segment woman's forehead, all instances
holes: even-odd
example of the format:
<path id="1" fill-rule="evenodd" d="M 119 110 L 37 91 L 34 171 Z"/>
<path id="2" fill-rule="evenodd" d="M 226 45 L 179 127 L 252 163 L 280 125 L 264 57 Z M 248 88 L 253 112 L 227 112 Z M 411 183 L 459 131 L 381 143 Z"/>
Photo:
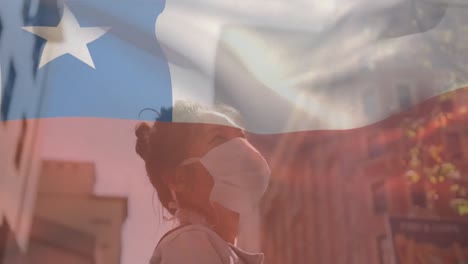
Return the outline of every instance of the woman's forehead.
<path id="1" fill-rule="evenodd" d="M 184 145 L 190 148 L 196 148 L 207 145 L 213 136 L 221 134 L 235 134 L 233 130 L 242 131 L 244 130 L 229 117 L 222 113 L 211 111 L 203 111 L 198 113 L 197 117 L 191 120 L 180 122 L 161 124 L 162 126 L 166 125 L 170 128 L 168 133 L 174 136 L 179 135 L 185 139 Z"/>
<path id="2" fill-rule="evenodd" d="M 173 122 L 158 122 L 158 129 L 155 131 L 165 130 L 170 135 L 174 135 L 187 136 L 191 134 L 197 136 L 204 133 L 215 130 L 225 130 L 236 129 L 243 130 L 240 126 L 229 117 L 224 114 L 212 111 L 203 111 L 198 114 L 197 117 L 190 120 L 179 121 Z"/>
<path id="3" fill-rule="evenodd" d="M 242 128 L 234 119 L 223 113 L 213 110 L 202 110 L 195 113 L 189 114 L 186 112 L 179 112 L 175 111 L 173 114 L 173 123 L 188 124 L 188 125 L 193 124 L 195 127 L 200 124 L 206 124 L 219 125 L 237 128 L 242 129 Z"/>
<path id="4" fill-rule="evenodd" d="M 200 115 L 200 122 L 202 123 L 216 125 L 228 126 L 230 127 L 237 128 L 241 129 L 241 127 L 237 124 L 230 118 L 224 114 L 212 111 L 202 111 Z"/>

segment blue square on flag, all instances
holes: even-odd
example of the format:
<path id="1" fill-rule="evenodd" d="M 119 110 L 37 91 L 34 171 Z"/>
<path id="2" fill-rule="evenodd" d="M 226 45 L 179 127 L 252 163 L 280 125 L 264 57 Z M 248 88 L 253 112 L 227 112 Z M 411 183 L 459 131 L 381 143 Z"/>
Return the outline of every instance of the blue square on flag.
<path id="1" fill-rule="evenodd" d="M 27 0 L 21 1 L 1 0 L 2 32 L 0 36 L 0 65 L 2 77 L 2 120 L 13 120 L 25 118 L 74 117 L 89 117 L 127 119 L 139 119 L 139 112 L 146 107 L 156 109 L 172 106 L 172 95 L 168 63 L 158 43 L 156 35 L 156 22 L 165 5 L 164 0 L 120 1 L 67 1 L 47 0 L 35 1 Z"/>

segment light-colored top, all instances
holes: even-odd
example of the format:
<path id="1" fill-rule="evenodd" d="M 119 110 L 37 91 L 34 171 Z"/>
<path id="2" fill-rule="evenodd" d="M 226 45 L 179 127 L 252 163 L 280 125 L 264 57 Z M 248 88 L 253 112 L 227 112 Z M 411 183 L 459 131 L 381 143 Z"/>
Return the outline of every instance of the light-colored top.
<path id="1" fill-rule="evenodd" d="M 216 233 L 203 222 L 191 220 L 189 224 L 170 233 L 162 239 L 155 249 L 151 259 L 150 264 L 237 264 L 262 264 L 264 256 L 260 253 L 256 254 L 244 251 L 225 241 Z"/>

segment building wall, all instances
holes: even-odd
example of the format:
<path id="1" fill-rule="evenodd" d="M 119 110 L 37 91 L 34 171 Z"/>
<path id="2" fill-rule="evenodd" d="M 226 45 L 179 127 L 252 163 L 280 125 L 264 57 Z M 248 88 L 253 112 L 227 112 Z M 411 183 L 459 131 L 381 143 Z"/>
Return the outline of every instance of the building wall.
<path id="1" fill-rule="evenodd" d="M 38 218 L 34 218 L 33 225 L 31 231 L 29 246 L 27 252 L 21 252 L 18 247 L 13 236 L 10 236 L 6 253 L 4 257 L 4 263 L 13 264 L 31 264 L 52 263 L 91 264 L 95 263 L 95 237 L 89 234 L 72 229 L 72 228 Z"/>
<path id="2" fill-rule="evenodd" d="M 39 193 L 46 195 L 92 195 L 93 193 L 95 182 L 95 164 L 92 162 L 57 161 L 57 160 L 43 160 L 41 168 L 41 179 L 39 182 Z M 67 186 L 67 189 L 62 187 Z"/>
<path id="3" fill-rule="evenodd" d="M 36 216 L 45 219 L 64 225 L 68 226 L 80 231 L 95 235 L 96 237 L 96 263 L 120 263 L 121 251 L 122 228 L 127 215 L 127 199 L 123 197 L 119 197 L 97 196 L 93 194 L 94 183 L 96 177 L 93 163 L 60 161 L 45 161 L 44 163 L 39 192 L 36 205 Z"/>
<path id="4" fill-rule="evenodd" d="M 443 219 L 467 219 L 467 215 L 461 216 L 449 206 L 449 200 L 441 201 L 442 207 L 429 209 L 420 206 L 413 197 L 416 190 L 403 175 L 409 169 L 402 162 L 408 151 L 409 147 L 404 140 L 397 139 L 382 145 L 384 151 L 376 156 L 370 155 L 362 157 L 357 163 L 358 168 L 354 177 L 364 184 L 364 194 L 355 189 L 354 195 L 363 195 L 368 202 L 368 209 L 371 213 L 367 222 L 372 227 L 369 231 L 369 239 L 367 247 L 372 254 L 371 259 L 377 263 L 381 257 L 378 250 L 379 244 L 379 239 L 384 239 L 386 244 L 390 243 L 386 220 L 390 216 L 401 216 Z M 426 136 L 430 139 L 434 138 L 444 146 L 446 150 L 444 154 L 446 160 L 456 165 L 465 181 L 465 187 L 468 187 L 467 181 L 468 169 L 468 128 L 467 124 L 468 118 L 464 110 L 468 105 L 468 90 L 464 88 L 457 91 L 453 104 L 454 114 L 461 116 L 452 120 L 446 127 L 436 129 Z M 434 108 L 430 105 L 438 104 L 437 100 L 433 100 L 420 107 L 420 113 L 431 114 L 429 110 Z M 382 197 L 376 196 L 376 185 L 381 185 Z M 449 190 L 439 193 L 443 196 L 451 195 Z M 409 113 L 418 111 L 418 109 L 411 109 Z M 382 129 L 376 125 L 375 130 Z M 392 119 L 387 121 L 392 124 Z M 431 199 L 427 198 L 429 204 Z"/>
<path id="5" fill-rule="evenodd" d="M 388 119 L 370 126 L 346 131 L 320 131 L 288 134 L 267 138 L 254 138 L 253 141 L 266 156 L 272 169 L 272 181 L 261 206 L 260 215 L 262 228 L 260 232 L 261 250 L 266 253 L 266 264 L 283 263 L 330 263 L 342 264 L 381 263 L 382 257 L 385 264 L 391 263 L 389 248 L 389 237 L 386 223 L 388 216 L 395 215 L 429 217 L 434 217 L 435 213 L 430 210 L 421 210 L 413 204 L 407 182 L 403 175 L 406 169 L 403 159 L 407 153 L 409 145 L 404 141 L 400 126 L 403 118 L 418 115 L 429 115 L 437 102 L 437 98 L 430 100 L 415 108 L 408 109 Z M 447 154 L 451 161 L 455 163 L 466 178 L 468 174 L 468 128 L 466 124 L 468 116 L 462 114 L 461 117 L 450 122 L 447 127 L 433 132 L 441 135 L 443 144 L 451 144 Z M 461 89 L 456 93 L 454 109 L 462 112 L 468 105 L 468 89 Z M 448 142 L 456 133 L 459 143 Z M 257 234 L 243 234 L 246 239 Z M 453 214 L 441 217 L 458 217 Z"/>

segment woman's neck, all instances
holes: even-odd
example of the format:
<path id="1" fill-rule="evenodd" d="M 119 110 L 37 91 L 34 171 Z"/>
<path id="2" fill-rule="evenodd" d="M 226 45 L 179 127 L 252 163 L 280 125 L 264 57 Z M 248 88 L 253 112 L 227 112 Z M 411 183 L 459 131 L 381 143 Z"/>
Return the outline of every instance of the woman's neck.
<path id="1" fill-rule="evenodd" d="M 208 222 L 205 216 L 192 210 L 191 210 L 183 208 L 178 210 L 177 211 L 175 215 L 181 225 L 190 224 L 199 224 L 207 226 L 209 226 Z"/>
<path id="2" fill-rule="evenodd" d="M 225 221 L 216 221 L 217 223 L 210 224 L 210 223 L 205 216 L 193 210 L 183 208 L 178 210 L 175 215 L 181 225 L 194 224 L 198 224 L 203 225 L 211 229 L 215 232 L 224 240 L 229 243 L 234 244 L 236 240 L 237 232 L 237 224 L 236 227 L 229 225 L 229 223 Z"/>

